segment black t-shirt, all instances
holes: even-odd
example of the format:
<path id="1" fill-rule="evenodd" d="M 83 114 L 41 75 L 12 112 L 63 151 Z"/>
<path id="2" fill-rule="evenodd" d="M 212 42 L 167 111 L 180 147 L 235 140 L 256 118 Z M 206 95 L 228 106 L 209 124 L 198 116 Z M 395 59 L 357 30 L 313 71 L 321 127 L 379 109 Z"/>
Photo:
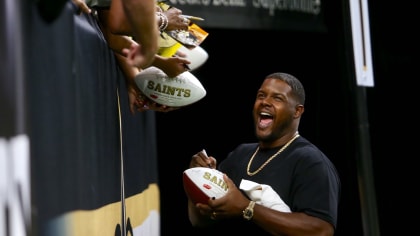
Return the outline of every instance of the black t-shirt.
<path id="1" fill-rule="evenodd" d="M 274 158 L 259 172 L 251 177 L 247 173 L 247 167 L 251 157 L 256 151 L 258 144 L 254 143 L 240 145 L 228 155 L 226 159 L 220 162 L 218 169 L 228 175 L 239 188 L 242 179 L 249 180 L 261 184 L 269 185 L 281 198 L 290 208 L 292 212 L 303 212 L 307 214 L 324 220 L 330 223 L 335 227 L 337 222 L 337 211 L 341 185 L 338 174 L 334 166 L 328 158 L 318 148 L 303 137 L 299 137 L 282 152 Z M 268 233 L 250 221 L 239 218 L 238 219 L 221 221 L 204 231 L 221 234 L 228 229 L 233 229 L 233 232 L 243 235 L 262 235 Z M 278 147 L 273 149 L 259 150 L 252 162 L 250 168 L 251 173 L 255 171 L 274 154 L 282 147 Z"/>

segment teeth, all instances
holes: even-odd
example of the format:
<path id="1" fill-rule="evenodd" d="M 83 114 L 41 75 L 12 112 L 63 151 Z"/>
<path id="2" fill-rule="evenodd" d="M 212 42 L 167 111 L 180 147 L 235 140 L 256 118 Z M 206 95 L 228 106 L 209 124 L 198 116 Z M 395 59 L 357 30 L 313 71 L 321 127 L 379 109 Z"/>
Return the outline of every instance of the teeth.
<path id="1" fill-rule="evenodd" d="M 265 112 L 261 112 L 260 115 L 267 116 L 271 116 L 271 114 Z"/>

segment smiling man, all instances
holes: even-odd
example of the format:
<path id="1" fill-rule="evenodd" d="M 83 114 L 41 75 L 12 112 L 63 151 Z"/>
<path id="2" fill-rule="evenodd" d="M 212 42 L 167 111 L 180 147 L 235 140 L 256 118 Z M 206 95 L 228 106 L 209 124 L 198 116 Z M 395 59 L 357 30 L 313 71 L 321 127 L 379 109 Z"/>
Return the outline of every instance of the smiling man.
<path id="1" fill-rule="evenodd" d="M 190 199 L 188 205 L 188 213 L 191 224 L 199 230 L 201 235 L 213 235 L 222 232 L 229 228 L 234 229 L 236 234 L 241 235 L 325 235 L 330 236 L 334 235 L 337 222 L 338 208 L 341 186 L 339 176 L 333 164 L 324 153 L 313 144 L 299 134 L 298 129 L 301 117 L 304 111 L 305 95 L 304 87 L 298 79 L 289 74 L 280 72 L 267 75 L 257 93 L 253 109 L 253 116 L 255 124 L 255 132 L 258 142 L 241 144 L 226 157 L 218 166 L 215 157 L 203 155 L 201 151 L 193 156 L 189 167 L 207 167 L 216 168 L 225 174 L 224 179 L 228 186 L 228 192 L 223 197 L 216 199 L 211 199 L 205 204 L 200 203 L 194 204 Z"/>

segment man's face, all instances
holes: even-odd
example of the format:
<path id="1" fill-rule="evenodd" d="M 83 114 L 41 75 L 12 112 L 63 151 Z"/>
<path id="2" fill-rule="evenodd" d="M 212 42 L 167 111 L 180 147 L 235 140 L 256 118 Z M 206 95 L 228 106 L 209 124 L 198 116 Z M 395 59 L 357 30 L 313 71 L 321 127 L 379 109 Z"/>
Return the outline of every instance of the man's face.
<path id="1" fill-rule="evenodd" d="M 267 142 L 273 141 L 279 138 L 289 129 L 293 122 L 297 104 L 291 95 L 291 87 L 286 83 L 279 79 L 269 78 L 265 79 L 257 93 L 256 99 L 254 104 L 253 115 L 254 118 L 256 135 L 259 140 Z"/>

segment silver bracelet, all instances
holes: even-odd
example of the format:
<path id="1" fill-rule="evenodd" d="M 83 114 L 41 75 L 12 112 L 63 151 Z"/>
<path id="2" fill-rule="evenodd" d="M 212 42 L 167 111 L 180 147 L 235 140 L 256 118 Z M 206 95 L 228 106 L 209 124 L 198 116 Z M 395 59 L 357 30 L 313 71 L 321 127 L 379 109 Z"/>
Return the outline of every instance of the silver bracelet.
<path id="1" fill-rule="evenodd" d="M 167 28 L 169 21 L 165 14 L 161 12 L 156 12 L 157 16 L 159 17 L 161 22 L 160 23 L 159 28 L 160 32 L 166 31 L 164 30 Z"/>

